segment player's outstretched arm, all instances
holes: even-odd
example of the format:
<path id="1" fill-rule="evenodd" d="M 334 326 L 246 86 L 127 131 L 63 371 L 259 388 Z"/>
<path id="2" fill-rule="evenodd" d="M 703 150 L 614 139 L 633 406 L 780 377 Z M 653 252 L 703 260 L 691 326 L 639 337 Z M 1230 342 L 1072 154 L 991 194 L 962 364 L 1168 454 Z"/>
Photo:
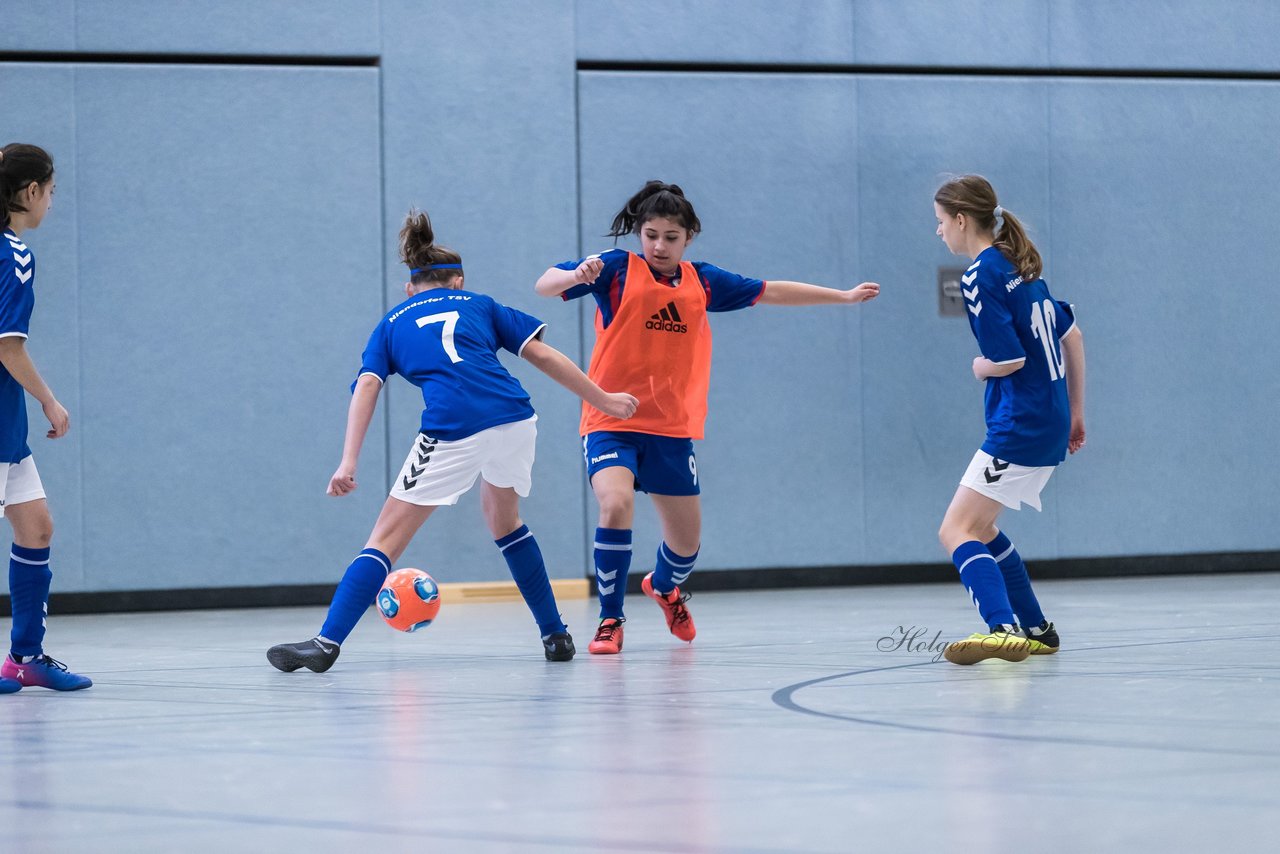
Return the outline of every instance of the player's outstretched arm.
<path id="1" fill-rule="evenodd" d="M 869 301 L 879 295 L 880 284 L 872 282 L 864 282 L 852 289 L 844 290 L 800 282 L 776 280 L 768 280 L 758 302 L 763 304 L 793 306 L 801 306 L 835 304 L 853 304 Z"/>
<path id="2" fill-rule="evenodd" d="M 527 342 L 520 355 L 551 378 L 597 409 L 615 418 L 627 419 L 634 415 L 639 401 L 628 393 L 606 393 L 561 352 L 539 340 Z"/>
<path id="3" fill-rule="evenodd" d="M 555 267 L 550 268 L 535 282 L 535 291 L 538 295 L 551 297 L 557 296 L 578 284 L 588 284 L 595 281 L 603 268 L 604 263 L 598 256 L 585 259 L 575 270 L 565 270 Z"/>
<path id="4" fill-rule="evenodd" d="M 327 491 L 330 496 L 343 496 L 355 490 L 357 486 L 355 478 L 359 455 L 383 384 L 377 376 L 365 373 L 358 377 L 349 407 L 346 432 L 341 463 L 331 478 Z"/>
<path id="5" fill-rule="evenodd" d="M 15 335 L 0 338 L 0 362 L 25 390 L 41 403 L 43 411 L 51 426 L 46 434 L 47 438 L 59 438 L 69 431 L 69 415 L 40 375 L 25 346 L 25 338 Z"/>
<path id="6" fill-rule="evenodd" d="M 1065 364 L 1071 423 L 1068 446 L 1069 452 L 1073 454 L 1085 445 L 1086 436 L 1084 410 L 1085 394 L 1085 354 L 1082 331 L 1076 324 L 1060 342 Z"/>

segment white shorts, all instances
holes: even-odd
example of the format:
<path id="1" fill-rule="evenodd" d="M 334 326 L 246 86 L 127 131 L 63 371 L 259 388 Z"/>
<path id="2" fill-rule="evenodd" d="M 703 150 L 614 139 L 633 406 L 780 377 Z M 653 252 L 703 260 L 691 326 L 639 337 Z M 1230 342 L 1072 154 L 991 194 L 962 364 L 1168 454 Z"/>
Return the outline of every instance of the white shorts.
<path id="1" fill-rule="evenodd" d="M 531 487 L 531 472 L 535 454 L 537 416 L 525 420 L 493 427 L 456 441 L 435 440 L 420 433 L 390 492 L 391 497 L 417 505 L 453 505 L 473 486 L 478 475 L 493 486 L 514 488 L 520 497 L 528 497 Z"/>
<path id="2" fill-rule="evenodd" d="M 33 455 L 28 455 L 17 463 L 7 464 L 0 464 L 0 516 L 4 515 L 5 505 L 16 505 L 47 497 L 35 465 Z"/>
<path id="3" fill-rule="evenodd" d="M 980 450 L 973 458 L 961 480 L 960 484 L 992 499 L 1013 510 L 1019 510 L 1023 503 L 1030 505 L 1037 511 L 1041 511 L 1040 493 L 1057 466 L 1027 467 L 999 460 Z"/>

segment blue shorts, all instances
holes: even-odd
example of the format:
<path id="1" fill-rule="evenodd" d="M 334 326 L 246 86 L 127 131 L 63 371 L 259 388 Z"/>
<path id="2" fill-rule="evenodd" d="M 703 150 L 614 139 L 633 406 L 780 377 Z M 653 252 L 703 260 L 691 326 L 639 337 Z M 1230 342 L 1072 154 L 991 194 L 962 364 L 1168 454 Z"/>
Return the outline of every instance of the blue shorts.
<path id="1" fill-rule="evenodd" d="M 666 437 L 642 433 L 598 431 L 583 437 L 584 458 L 586 462 L 589 481 L 600 470 L 615 466 L 625 467 L 633 473 L 636 490 L 659 495 L 684 496 L 700 494 L 695 456 L 691 439 Z"/>

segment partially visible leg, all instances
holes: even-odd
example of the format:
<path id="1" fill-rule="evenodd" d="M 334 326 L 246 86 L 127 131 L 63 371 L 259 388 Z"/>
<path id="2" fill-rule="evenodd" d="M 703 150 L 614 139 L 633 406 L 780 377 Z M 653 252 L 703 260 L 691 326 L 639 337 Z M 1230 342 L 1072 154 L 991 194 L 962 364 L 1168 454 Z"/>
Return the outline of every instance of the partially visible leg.
<path id="1" fill-rule="evenodd" d="M 1020 624 L 1027 632 L 1032 655 L 1043 655 L 1056 653 L 1060 647 L 1060 638 L 1054 625 L 1046 619 L 1035 594 L 1025 565 L 1016 548 L 1002 531 L 997 531 L 993 539 L 986 543 L 987 548 L 994 556 L 1000 568 L 1011 605 Z"/>
<path id="2" fill-rule="evenodd" d="M 378 550 L 387 556 L 392 564 L 398 561 L 418 531 L 431 515 L 438 509 L 440 505 L 420 505 L 389 497 L 384 504 L 383 508 L 367 541 L 365 548 Z"/>
<path id="3" fill-rule="evenodd" d="M 651 495 L 663 527 L 663 541 L 658 550 L 655 570 L 644 579 L 641 588 L 663 608 L 668 627 L 672 634 L 685 641 L 692 641 L 696 635 L 696 629 L 686 604 L 690 594 L 681 592 L 680 585 L 685 583 L 691 573 L 699 551 L 701 527 L 700 495 L 690 495 Z"/>
<path id="4" fill-rule="evenodd" d="M 627 580 L 632 558 L 632 525 L 634 513 L 635 475 L 631 469 L 620 464 L 597 470 L 591 477 L 591 485 L 599 507 L 599 522 L 594 535 L 593 556 L 601 622 L 587 650 L 593 654 L 615 654 L 621 651 L 624 638 L 624 604 Z"/>
<path id="5" fill-rule="evenodd" d="M 632 556 L 632 528 L 635 494 L 635 474 L 624 466 L 613 466 L 597 471 L 590 482 L 599 507 L 599 524 L 596 530 L 593 550 L 601 619 L 623 619 L 626 583 Z"/>
<path id="6" fill-rule="evenodd" d="M 995 536 L 994 522 L 1003 508 L 1002 504 L 965 486 L 959 486 L 947 511 L 939 531 L 939 539 L 944 548 L 951 556 L 960 574 L 961 581 L 988 627 L 1016 623 L 1001 573 L 993 555 L 987 550 L 985 543 Z"/>
<path id="7" fill-rule="evenodd" d="M 701 520 L 700 495 L 669 496 L 656 494 L 651 496 L 660 519 L 663 532 L 663 542 L 659 549 L 656 566 L 652 580 L 653 589 L 662 594 L 669 593 L 686 581 L 691 573 L 700 548 Z"/>
<path id="8" fill-rule="evenodd" d="M 519 516 L 519 496 L 514 488 L 495 486 L 484 480 L 481 491 L 482 509 L 488 526 L 526 603 L 534 617 L 544 638 L 556 633 L 565 632 L 567 626 L 562 622 L 537 540 Z"/>
<path id="9" fill-rule="evenodd" d="M 1045 618 L 1034 592 L 1024 563 L 1019 553 L 1007 536 L 1002 531 L 997 531 L 994 537 L 986 542 L 987 549 L 991 552 L 1000 568 L 1011 605 L 1020 625 L 1026 628 L 1039 627 L 1044 623 Z"/>
<path id="10" fill-rule="evenodd" d="M 995 536 L 994 522 L 1003 508 L 1000 503 L 961 484 L 957 490 L 939 531 L 940 542 L 949 551 L 960 574 L 960 578 L 988 628 L 987 633 L 976 633 L 963 640 L 947 644 L 943 656 L 954 664 L 972 664 L 990 658 L 1018 661 L 1025 660 L 1030 653 L 1030 644 L 1016 629 L 1016 622 L 1000 570 L 993 556 L 984 544 Z"/>
<path id="11" fill-rule="evenodd" d="M 423 524 L 438 507 L 434 505 L 417 505 L 392 497 L 388 497 L 364 549 L 350 564 L 336 590 L 319 637 L 337 644 L 343 643 L 361 617 L 376 598 L 387 575 Z"/>
<path id="12" fill-rule="evenodd" d="M 5 507 L 5 516 L 13 527 L 13 543 L 9 572 L 13 619 L 11 638 L 11 653 L 16 656 L 33 657 L 43 653 L 42 643 L 46 627 L 47 603 L 52 574 L 49 568 L 53 525 L 46 499 L 40 499 Z"/>
<path id="13" fill-rule="evenodd" d="M 282 671 L 291 672 L 305 666 L 315 672 L 326 672 L 337 660 L 341 645 L 375 599 L 388 573 L 427 518 L 435 511 L 436 505 L 417 505 L 388 496 L 366 546 L 348 566 L 333 596 L 324 622 L 318 635 L 310 640 L 298 643 L 273 646 L 268 650 L 267 657 L 271 664 Z"/>
<path id="14" fill-rule="evenodd" d="M 484 449 L 480 469 L 482 510 L 489 529 L 509 568 L 511 575 L 538 625 L 545 658 L 550 661 L 569 661 L 575 654 L 572 638 L 561 618 L 540 548 L 535 537 L 520 517 L 519 500 L 529 495 L 532 488 L 532 469 L 536 454 L 536 417 L 482 431 Z"/>
<path id="15" fill-rule="evenodd" d="M 6 506 L 3 513 L 13 527 L 13 545 L 11 550 L 9 575 L 12 611 L 11 652 L 0 668 L 0 677 L 13 680 L 23 685 L 36 685 L 62 691 L 86 688 L 93 684 L 89 678 L 69 671 L 66 666 L 44 654 L 43 647 L 52 574 L 49 567 L 53 526 L 46 499 L 42 497 Z"/>

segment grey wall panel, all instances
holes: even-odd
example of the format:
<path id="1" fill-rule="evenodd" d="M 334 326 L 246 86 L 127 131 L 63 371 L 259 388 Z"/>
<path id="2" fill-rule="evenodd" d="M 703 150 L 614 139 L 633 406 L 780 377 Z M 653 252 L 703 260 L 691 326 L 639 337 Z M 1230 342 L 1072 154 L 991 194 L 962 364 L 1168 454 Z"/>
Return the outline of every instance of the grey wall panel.
<path id="1" fill-rule="evenodd" d="M 1274 416 L 1280 377 L 1274 342 L 1280 311 L 1267 286 L 1280 264 L 1273 209 L 1280 187 L 1280 84 L 1256 83 L 1070 81 L 1053 87 L 1051 123 L 1055 252 L 1053 273 L 1065 296 L 1080 297 L 1079 317 L 1089 347 L 1091 440 L 1062 486 L 1068 497 L 1060 503 L 1065 528 L 1076 532 L 1075 553 L 1096 554 L 1274 549 L 1280 545 L 1273 518 L 1280 464 L 1275 451 L 1280 439 Z"/>
<path id="2" fill-rule="evenodd" d="M 76 48 L 83 51 L 104 52 L 366 56 L 378 54 L 378 0 L 309 0 L 303 4 L 286 0 L 220 0 L 214 4 L 197 0 L 113 0 L 109 3 L 81 0 L 76 5 Z"/>
<path id="3" fill-rule="evenodd" d="M 1042 67 L 1048 64 L 1048 0 L 1024 0 L 994 4 L 986 0 L 956 0 L 942 4 L 926 0 L 858 0 L 852 4 L 855 18 L 855 61 L 860 64 L 907 65 L 952 67 Z"/>
<path id="4" fill-rule="evenodd" d="M 850 155 L 859 170 L 862 263 L 866 274 L 883 282 L 885 293 L 870 315 L 866 326 L 866 489 L 870 564 L 945 560 L 935 534 L 966 465 L 984 439 L 982 386 L 972 378 L 971 363 L 978 350 L 965 318 L 940 318 L 937 306 L 937 268 L 969 266 L 970 260 L 951 254 L 936 235 L 932 196 L 948 174 L 976 172 L 989 176 L 1006 206 L 1025 219 L 1048 260 L 1054 262 L 1049 233 L 1049 176 L 1045 127 L 1047 92 L 1043 80 L 899 77 L 859 79 L 859 149 Z M 1058 555 L 1051 483 L 1043 516 L 1032 511 L 1007 514 L 1007 527 L 1027 557 Z"/>
<path id="5" fill-rule="evenodd" d="M 745 0 L 689 4 L 671 0 L 656 0 L 643 4 L 613 0 L 576 0 L 577 58 L 587 60 L 645 60 L 699 62 L 841 63 L 853 61 L 853 4 L 846 0 L 803 0 L 779 4 L 770 0 Z"/>
<path id="6" fill-rule="evenodd" d="M 549 322 L 547 342 L 576 358 L 579 346 L 575 314 L 566 317 L 559 306 L 535 296 L 532 283 L 551 262 L 576 250 L 576 202 L 572 4 L 567 0 L 524 8 L 502 3 L 421 3 L 402 0 L 383 3 L 385 165 L 388 273 L 386 298 L 391 305 L 402 299 L 406 269 L 395 260 L 394 237 L 410 205 L 430 211 L 441 241 L 463 254 L 468 287 Z M 582 578 L 586 573 L 583 521 L 585 495 L 577 436 L 577 399 L 516 357 L 504 355 L 504 362 L 529 391 L 539 416 L 539 440 L 532 495 L 522 506 L 523 517 L 539 539 L 551 576 Z M 402 562 L 422 565 L 444 581 L 508 579 L 509 574 L 480 515 L 478 489 L 431 519 Z M 397 472 L 418 425 L 422 402 L 417 390 L 398 380 L 390 385 L 391 469 Z"/>
<path id="7" fill-rule="evenodd" d="M 1274 71 L 1280 64 L 1272 35 L 1280 29 L 1280 8 L 1266 0 L 1253 0 L 1225 5 L 1152 0 L 1118 3 L 1101 0 L 1013 0 L 996 4 L 981 0 L 963 0 L 943 4 L 922 0 L 806 0 L 799 2 L 711 2 L 689 7 L 673 2 L 637 4 L 612 0 L 577 0 L 577 56 L 584 60 L 623 61 L 787 63 L 850 63 L 876 65 L 941 67 L 1078 68 Z"/>
<path id="8" fill-rule="evenodd" d="M 502 2 L 366 0 L 353 4 L 96 2 L 6 2 L 0 50 L 380 56 L 379 69 L 0 65 L 0 81 L 29 107 L 9 117 L 7 136 L 45 143 L 58 159 L 60 191 L 47 225 L 29 236 L 40 257 L 40 294 L 31 349 L 73 416 L 73 434 L 57 443 L 33 440 L 58 523 L 58 590 L 330 582 L 365 538 L 416 427 L 421 398 L 394 382 L 364 450 L 360 493 L 338 502 L 321 494 L 339 455 L 349 385 L 368 331 L 403 283 L 394 236 L 408 206 L 424 206 L 467 263 L 468 285 L 550 322 L 549 342 L 581 358 L 591 347 L 591 311 L 533 296 L 532 283 L 548 264 L 611 245 L 600 236 L 620 203 L 650 176 L 683 183 L 707 225 L 690 254 L 745 273 L 847 285 L 874 278 L 886 286 L 879 302 L 846 310 L 761 308 L 717 317 L 712 416 L 698 456 L 706 490 L 706 569 L 943 560 L 934 532 L 965 463 L 982 436 L 981 390 L 968 373 L 975 346 L 964 322 L 936 317 L 936 267 L 960 264 L 934 237 L 930 198 L 943 172 L 977 170 L 993 177 L 1005 203 L 1033 225 L 1054 293 L 1077 303 L 1090 350 L 1090 444 L 1050 481 L 1044 514 L 1009 514 L 1005 524 L 1029 558 L 1278 548 L 1271 523 L 1278 437 L 1268 405 L 1280 388 L 1270 331 L 1278 318 L 1263 286 L 1278 263 L 1268 201 L 1276 196 L 1276 83 L 742 74 L 575 74 L 575 60 L 1275 71 L 1276 9 L 1256 0 L 1220 8 L 1178 3 L 1029 2 L 1000 4 L 824 0 L 683 5 L 557 0 L 524 10 Z M 575 398 L 512 357 L 540 413 L 539 457 L 526 513 L 556 577 L 583 576 L 596 512 L 582 479 Z M 405 557 L 446 581 L 506 578 L 473 496 L 433 519 Z M 637 525 L 637 572 L 650 562 L 658 524 L 642 498 Z M 270 556 L 238 558 L 247 543 Z"/>
<path id="9" fill-rule="evenodd" d="M 56 190 L 52 207 L 39 228 L 25 232 L 21 239 L 36 254 L 36 303 L 26 347 L 43 378 L 69 412 L 72 430 L 58 440 L 47 440 L 48 423 L 38 403 L 28 395 L 29 443 L 45 488 L 55 527 L 51 568 L 55 574 L 54 589 L 60 591 L 82 589 L 84 575 L 81 476 L 83 438 L 93 422 L 84 418 L 81 390 L 80 303 L 77 275 L 77 250 L 78 170 L 75 156 L 74 77 L 72 70 L 64 66 L 38 64 L 30 65 L 0 65 L 0 75 L 9 98 L 38 108 L 8 110 L 4 138 L 0 143 L 23 142 L 41 146 L 54 158 Z M 7 525 L 0 527 L 0 542 L 11 535 Z"/>
<path id="10" fill-rule="evenodd" d="M 25 51 L 67 51 L 76 49 L 76 0 L 6 0 L 0 11 L 4 24 L 0 26 L 0 50 Z M 0 66 L 0 76 L 5 72 Z"/>
<path id="11" fill-rule="evenodd" d="M 853 80 L 823 75 L 651 75 L 588 72 L 580 77 L 580 102 L 584 248 L 590 253 L 611 245 L 599 236 L 626 199 L 651 177 L 679 183 L 696 206 L 705 230 L 685 254 L 751 276 L 850 286 L 857 283 L 858 188 L 851 153 L 857 135 Z M 862 330 L 868 307 L 789 308 L 758 306 L 742 312 L 712 316 L 715 350 L 707 441 L 698 445 L 700 479 L 704 487 L 705 547 L 700 565 L 706 569 L 861 562 L 865 556 L 862 496 Z M 647 514 L 637 526 L 637 555 L 656 547 L 657 526 Z M 657 145 L 651 135 L 630 131 L 662 124 L 670 130 Z"/>
<path id="12" fill-rule="evenodd" d="M 339 454 L 352 365 L 346 341 L 357 338 L 379 308 L 377 71 L 369 70 L 87 66 L 77 69 L 78 202 L 84 373 L 86 582 L 93 590 L 312 582 L 330 579 L 361 544 L 383 494 L 375 486 L 340 502 L 322 494 Z M 381 445 L 366 446 L 364 471 L 379 472 L 386 466 Z"/>
<path id="13" fill-rule="evenodd" d="M 1071 67 L 1267 71 L 1280 70 L 1280 52 L 1276 47 L 1276 33 L 1280 31 L 1280 6 L 1269 0 L 1242 0 L 1224 5 L 1173 0 L 1130 0 L 1121 4 L 1104 0 L 1075 0 L 1069 3 L 1050 3 L 1050 61 L 1054 66 Z"/>

